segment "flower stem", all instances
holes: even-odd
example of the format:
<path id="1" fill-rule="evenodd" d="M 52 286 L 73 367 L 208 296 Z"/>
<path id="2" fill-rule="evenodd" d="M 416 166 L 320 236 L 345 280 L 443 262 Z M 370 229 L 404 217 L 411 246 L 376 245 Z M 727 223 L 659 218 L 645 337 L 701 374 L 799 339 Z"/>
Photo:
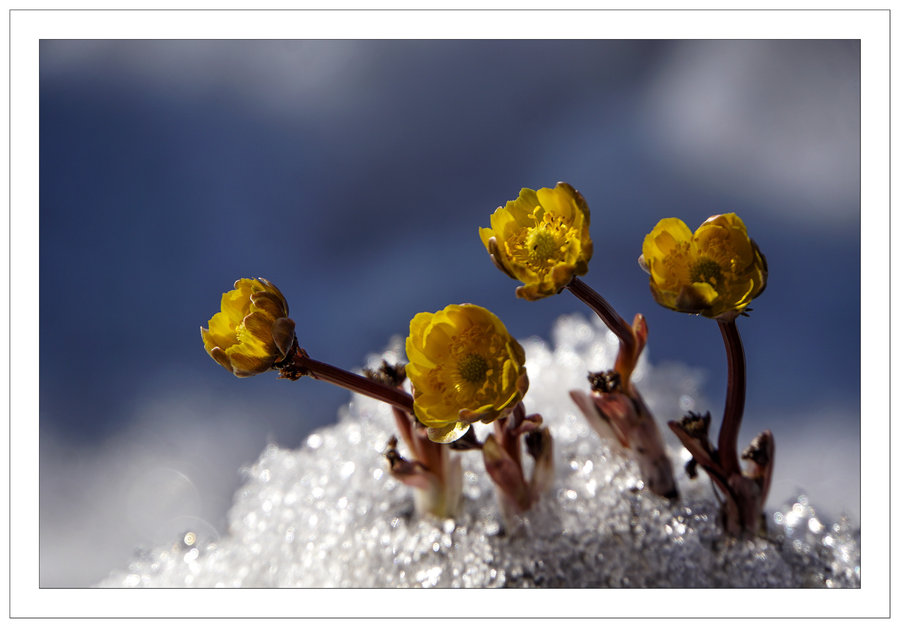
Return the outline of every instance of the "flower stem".
<path id="1" fill-rule="evenodd" d="M 300 348 L 290 356 L 291 362 L 290 366 L 295 369 L 301 375 L 306 375 L 318 380 L 326 381 L 344 388 L 389 404 L 414 415 L 413 398 L 404 391 L 311 358 Z"/>
<path id="2" fill-rule="evenodd" d="M 515 408 L 511 415 L 500 419 L 495 422 L 495 435 L 503 449 L 507 452 L 518 467 L 522 470 L 521 450 L 520 441 L 514 432 L 519 425 L 525 420 L 525 411 L 521 401 Z"/>
<path id="3" fill-rule="evenodd" d="M 744 350 L 735 319 L 718 321 L 726 349 L 728 368 L 728 380 L 724 414 L 722 426 L 719 433 L 718 444 L 719 457 L 726 475 L 741 472 L 737 452 L 737 441 L 745 402 L 746 386 L 746 370 Z"/>
<path id="4" fill-rule="evenodd" d="M 602 296 L 576 276 L 567 286 L 572 293 L 594 311 L 614 334 L 619 338 L 621 346 L 620 353 L 629 356 L 633 355 L 636 345 L 633 329 L 614 309 Z"/>

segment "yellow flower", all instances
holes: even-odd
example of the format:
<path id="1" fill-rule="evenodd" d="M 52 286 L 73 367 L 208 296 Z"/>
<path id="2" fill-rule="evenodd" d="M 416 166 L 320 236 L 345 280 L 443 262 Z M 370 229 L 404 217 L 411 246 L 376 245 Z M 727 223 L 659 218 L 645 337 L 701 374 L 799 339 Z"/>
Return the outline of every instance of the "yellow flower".
<path id="1" fill-rule="evenodd" d="M 518 198 L 495 210 L 491 217 L 491 227 L 479 229 L 480 237 L 496 265 L 511 277 L 525 284 L 516 289 L 517 296 L 532 301 L 559 293 L 577 275 L 586 274 L 593 249 L 589 233 L 590 211 L 584 199 L 569 183 L 559 182 L 554 189 L 542 188 L 536 191 L 523 187 Z"/>
<path id="2" fill-rule="evenodd" d="M 275 362 L 284 358 L 290 349 L 294 339 L 294 323 L 288 317 L 288 305 L 282 293 L 264 278 L 252 279 L 243 278 L 236 281 L 232 290 L 222 295 L 221 310 L 209 320 L 209 329 L 201 328 L 201 334 L 206 350 L 213 359 L 239 378 L 259 374 L 272 368 Z"/>
<path id="3" fill-rule="evenodd" d="M 407 365 L 406 372 L 413 386 L 415 415 L 428 429 L 428 436 L 432 441 L 446 443 L 462 437 L 474 421 L 490 422 L 511 412 L 522 399 L 528 387 L 524 350 L 495 315 L 486 309 L 472 304 L 450 305 L 435 313 L 420 312 L 410 321 L 410 334 L 406 341 Z"/>
<path id="4" fill-rule="evenodd" d="M 744 224 L 735 213 L 711 216 L 693 234 L 682 220 L 675 218 L 666 218 L 660 221 L 644 239 L 640 264 L 651 274 L 650 285 L 654 297 L 659 304 L 677 311 L 700 314 L 712 318 L 732 318 L 742 312 L 756 296 L 763 292 L 767 279 L 767 262 L 754 241 L 749 238 Z"/>

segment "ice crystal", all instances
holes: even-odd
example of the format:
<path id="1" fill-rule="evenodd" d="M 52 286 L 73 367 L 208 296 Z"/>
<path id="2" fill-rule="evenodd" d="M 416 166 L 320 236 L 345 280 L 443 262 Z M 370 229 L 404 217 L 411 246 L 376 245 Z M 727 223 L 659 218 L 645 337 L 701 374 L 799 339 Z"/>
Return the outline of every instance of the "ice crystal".
<path id="1" fill-rule="evenodd" d="M 686 454 L 679 446 L 670 448 L 683 498 L 674 503 L 643 490 L 636 465 L 626 453 L 594 434 L 567 396 L 570 389 L 587 387 L 586 372 L 609 367 L 615 357 L 616 341 L 605 329 L 576 315 L 558 321 L 551 346 L 537 338 L 524 341 L 531 387 L 525 400 L 528 412 L 541 412 L 554 437 L 556 482 L 532 511 L 514 522 L 502 520 L 494 491 L 478 452 L 463 452 L 464 506 L 459 518 L 442 520 L 416 514 L 412 490 L 390 477 L 382 453 L 394 427 L 389 408 L 357 395 L 341 410 L 337 424 L 311 434 L 297 451 L 269 445 L 251 467 L 230 511 L 229 533 L 217 539 L 204 538 L 201 531 L 188 530 L 170 545 L 139 553 L 125 570 L 116 570 L 98 585 L 108 587 L 813 587 L 860 587 L 859 530 L 844 520 L 833 524 L 821 520 L 804 495 L 769 516 L 766 536 L 744 542 L 725 537 L 717 520 L 718 504 L 707 479 L 689 480 L 682 469 Z M 683 367 L 652 367 L 643 359 L 633 378 L 660 422 L 705 404 L 699 396 L 700 376 Z M 399 337 L 382 355 L 370 356 L 369 365 L 403 359 Z"/>

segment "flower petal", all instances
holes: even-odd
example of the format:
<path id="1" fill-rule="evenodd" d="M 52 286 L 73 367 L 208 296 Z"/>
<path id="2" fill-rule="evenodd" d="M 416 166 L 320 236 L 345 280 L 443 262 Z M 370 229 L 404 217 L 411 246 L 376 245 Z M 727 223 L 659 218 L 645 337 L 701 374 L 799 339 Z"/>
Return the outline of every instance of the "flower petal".
<path id="1" fill-rule="evenodd" d="M 464 436 L 471 427 L 471 424 L 459 422 L 453 424 L 441 427 L 427 427 L 427 436 L 432 442 L 441 443 L 450 443 L 455 441 Z"/>

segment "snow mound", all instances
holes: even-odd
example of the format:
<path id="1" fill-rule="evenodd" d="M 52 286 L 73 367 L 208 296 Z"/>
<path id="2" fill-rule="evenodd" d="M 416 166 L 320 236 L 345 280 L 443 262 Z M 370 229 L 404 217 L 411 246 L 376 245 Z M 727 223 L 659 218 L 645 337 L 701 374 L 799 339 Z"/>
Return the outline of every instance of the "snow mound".
<path id="1" fill-rule="evenodd" d="M 670 454 L 677 469 L 682 499 L 674 504 L 643 490 L 635 463 L 592 432 L 568 396 L 569 389 L 587 389 L 586 372 L 610 367 L 615 356 L 616 340 L 606 329 L 579 316 L 562 317 L 554 330 L 552 346 L 536 338 L 524 341 L 531 387 L 525 399 L 528 412 L 541 412 L 554 437 L 556 481 L 535 509 L 516 522 L 503 522 L 494 491 L 478 452 L 460 452 L 464 471 L 464 511 L 453 521 L 420 516 L 414 510 L 412 490 L 389 476 L 383 450 L 394 429 L 390 410 L 383 404 L 356 395 L 341 411 L 337 424 L 311 434 L 299 450 L 268 446 L 250 469 L 229 513 L 229 533 L 218 539 L 204 538 L 202 531 L 188 530 L 170 545 L 139 551 L 127 569 L 112 572 L 98 587 L 537 587 L 860 587 L 860 532 L 846 518 L 833 524 L 820 520 L 804 495 L 768 516 L 767 537 L 740 542 L 724 537 L 717 521 L 718 504 L 705 475 L 689 481 L 682 468 L 688 454 L 671 440 Z M 706 407 L 699 395 L 701 375 L 682 366 L 652 367 L 642 358 L 634 379 L 659 422 L 680 417 L 687 410 Z M 370 357 L 368 365 L 403 360 L 401 340 L 396 337 L 384 354 Z"/>

